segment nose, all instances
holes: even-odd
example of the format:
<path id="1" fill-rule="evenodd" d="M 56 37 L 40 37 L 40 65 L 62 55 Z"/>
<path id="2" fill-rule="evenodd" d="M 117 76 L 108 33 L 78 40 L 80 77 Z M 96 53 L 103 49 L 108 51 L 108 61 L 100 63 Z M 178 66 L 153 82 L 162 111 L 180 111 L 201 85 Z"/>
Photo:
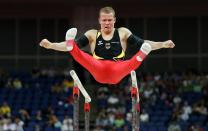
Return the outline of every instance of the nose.
<path id="1" fill-rule="evenodd" d="M 109 24 L 108 20 L 107 22 L 106 20 L 105 24 Z"/>
<path id="2" fill-rule="evenodd" d="M 105 22 L 105 24 L 109 24 L 110 23 L 107 19 Z"/>

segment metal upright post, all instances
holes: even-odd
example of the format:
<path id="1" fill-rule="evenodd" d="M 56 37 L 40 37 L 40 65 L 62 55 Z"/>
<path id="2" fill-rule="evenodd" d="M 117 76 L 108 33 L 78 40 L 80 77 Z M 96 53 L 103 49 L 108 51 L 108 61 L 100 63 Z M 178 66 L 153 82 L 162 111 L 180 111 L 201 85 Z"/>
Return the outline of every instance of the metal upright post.
<path id="1" fill-rule="evenodd" d="M 84 106 L 85 118 L 85 131 L 90 131 L 90 103 L 86 102 L 85 102 Z"/>
<path id="2" fill-rule="evenodd" d="M 73 131 L 79 131 L 79 90 L 77 86 L 74 86 L 73 91 L 73 103 L 74 101 L 73 106 Z"/>
<path id="3" fill-rule="evenodd" d="M 139 131 L 140 121 L 139 122 L 140 117 L 139 119 L 140 108 L 139 101 L 140 101 L 139 97 L 139 93 L 138 88 L 136 75 L 135 71 L 132 71 L 131 73 L 132 85 L 131 90 L 132 106 L 132 131 Z"/>

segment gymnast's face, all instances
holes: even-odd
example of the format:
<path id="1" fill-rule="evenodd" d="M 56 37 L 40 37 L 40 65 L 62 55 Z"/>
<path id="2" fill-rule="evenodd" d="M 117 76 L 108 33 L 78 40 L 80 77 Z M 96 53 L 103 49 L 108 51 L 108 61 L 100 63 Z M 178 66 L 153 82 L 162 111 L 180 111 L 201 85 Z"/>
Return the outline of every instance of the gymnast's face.
<path id="1" fill-rule="evenodd" d="M 114 15 L 112 14 L 114 13 L 108 13 L 100 12 L 99 21 L 100 26 L 101 24 L 101 31 L 104 33 L 108 34 L 112 32 L 114 28 L 114 26 L 116 19 Z"/>

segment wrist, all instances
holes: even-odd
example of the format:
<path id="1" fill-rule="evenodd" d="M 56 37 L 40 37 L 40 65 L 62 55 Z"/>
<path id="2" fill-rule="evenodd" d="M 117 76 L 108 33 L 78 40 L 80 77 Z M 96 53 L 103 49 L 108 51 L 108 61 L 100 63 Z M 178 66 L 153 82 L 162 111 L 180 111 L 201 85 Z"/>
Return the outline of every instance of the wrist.
<path id="1" fill-rule="evenodd" d="M 48 46 L 49 44 L 48 49 L 54 49 L 54 45 L 56 44 L 54 44 L 50 42 L 49 41 Z"/>
<path id="2" fill-rule="evenodd" d="M 165 42 L 162 42 L 162 48 L 166 48 Z"/>

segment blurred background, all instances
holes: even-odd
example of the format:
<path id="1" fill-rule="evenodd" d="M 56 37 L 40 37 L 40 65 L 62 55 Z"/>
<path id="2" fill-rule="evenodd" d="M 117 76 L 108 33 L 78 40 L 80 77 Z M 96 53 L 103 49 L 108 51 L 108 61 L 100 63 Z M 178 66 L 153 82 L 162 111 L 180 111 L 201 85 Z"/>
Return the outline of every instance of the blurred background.
<path id="1" fill-rule="evenodd" d="M 20 131 L 24 130 L 29 131 L 52 131 L 54 130 L 71 131 L 73 110 L 72 99 L 72 92 L 73 82 L 68 73 L 70 69 L 75 69 L 82 82 L 93 99 L 92 105 L 91 122 L 91 130 L 104 130 L 108 131 L 115 130 L 131 130 L 131 116 L 130 81 L 128 76 L 122 82 L 117 85 L 103 85 L 96 83 L 89 73 L 73 60 L 67 53 L 44 49 L 39 46 L 39 42 L 43 39 L 46 38 L 53 42 L 63 41 L 65 37 L 65 33 L 69 28 L 74 27 L 78 28 L 78 37 L 90 29 L 99 29 L 98 18 L 99 8 L 106 6 L 112 6 L 116 12 L 116 27 L 127 27 L 136 35 L 144 39 L 156 41 L 164 41 L 170 39 L 175 43 L 176 47 L 173 49 L 161 49 L 150 54 L 137 71 L 137 75 L 141 96 L 141 131 L 184 131 L 189 130 L 204 131 L 208 131 L 208 119 L 207 115 L 208 99 L 208 36 L 208 2 L 204 0 L 118 0 L 78 0 L 74 1 L 58 0 L 0 0 L 0 95 L 0 131 Z M 130 45 L 127 49 L 127 55 L 126 59 L 130 58 L 139 48 Z M 80 106 L 80 128 L 83 129 L 83 111 L 81 103 Z"/>

